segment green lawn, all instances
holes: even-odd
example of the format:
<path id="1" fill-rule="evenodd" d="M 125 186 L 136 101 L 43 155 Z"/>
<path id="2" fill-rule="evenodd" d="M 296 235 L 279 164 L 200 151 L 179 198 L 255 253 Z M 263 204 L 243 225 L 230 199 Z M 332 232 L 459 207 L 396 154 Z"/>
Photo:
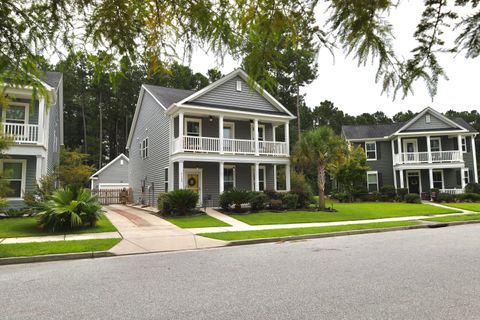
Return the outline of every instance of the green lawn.
<path id="1" fill-rule="evenodd" d="M 54 233 L 41 230 L 37 223 L 37 218 L 33 217 L 29 217 L 27 218 L 16 218 L 0 219 L 0 238 L 24 237 L 43 236 L 68 233 L 69 234 L 94 233 L 107 232 L 113 232 L 117 231 L 116 229 L 106 217 L 102 217 L 97 223 L 97 226 L 93 228 L 86 228 L 65 232 L 56 232 Z"/>
<path id="2" fill-rule="evenodd" d="M 72 253 L 108 250 L 123 239 L 97 239 L 95 240 L 83 240 L 61 241 L 55 241 L 35 243 L 7 244 L 0 244 L 0 258 L 11 257 L 31 256 L 38 255 L 56 254 L 65 253 Z"/>
<path id="3" fill-rule="evenodd" d="M 197 215 L 199 216 L 183 217 L 176 217 L 166 218 L 166 220 L 182 228 L 197 228 L 210 227 L 214 227 L 231 226 L 224 222 L 207 215 Z"/>
<path id="4" fill-rule="evenodd" d="M 452 207 L 458 208 L 475 212 L 480 212 L 480 203 L 444 203 L 444 205 Z"/>
<path id="5" fill-rule="evenodd" d="M 465 215 L 452 215 L 448 216 L 440 217 L 425 219 L 424 220 L 439 222 L 450 222 L 463 221 L 476 220 L 480 220 L 480 214 L 469 214 Z"/>
<path id="6" fill-rule="evenodd" d="M 459 211 L 452 210 L 425 204 L 390 203 L 374 202 L 365 202 L 363 203 L 336 203 L 332 206 L 339 212 L 292 211 L 282 212 L 264 212 L 249 214 L 231 214 L 232 217 L 248 224 L 253 225 L 276 224 L 306 223 L 315 222 L 323 222 L 346 221 L 385 218 L 409 216 L 415 216 L 451 213 L 458 213 Z"/>
<path id="7" fill-rule="evenodd" d="M 280 237 L 327 233 L 346 231 L 372 229 L 397 227 L 402 226 L 409 226 L 418 225 L 419 223 L 411 221 L 400 221 L 396 222 L 385 222 L 362 224 L 345 225 L 339 226 L 317 227 L 296 228 L 264 230 L 244 231 L 212 233 L 203 233 L 198 235 L 202 236 L 225 241 L 265 238 Z"/>

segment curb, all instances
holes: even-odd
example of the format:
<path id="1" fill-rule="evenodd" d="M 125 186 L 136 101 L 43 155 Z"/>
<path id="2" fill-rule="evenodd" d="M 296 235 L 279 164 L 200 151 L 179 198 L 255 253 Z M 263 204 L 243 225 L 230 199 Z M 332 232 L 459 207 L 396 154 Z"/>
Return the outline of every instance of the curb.
<path id="1" fill-rule="evenodd" d="M 55 261 L 73 260 L 82 259 L 88 259 L 108 257 L 114 256 L 116 255 L 109 251 L 94 251 L 92 252 L 71 253 L 61 254 L 42 255 L 34 256 L 20 257 L 0 258 L 0 265 L 22 264 L 25 263 L 46 262 Z"/>

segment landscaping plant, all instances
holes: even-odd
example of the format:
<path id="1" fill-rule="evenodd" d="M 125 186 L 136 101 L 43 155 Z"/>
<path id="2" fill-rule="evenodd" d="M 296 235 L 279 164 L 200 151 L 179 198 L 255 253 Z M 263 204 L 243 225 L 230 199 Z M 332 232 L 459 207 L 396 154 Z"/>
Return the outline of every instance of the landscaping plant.
<path id="1" fill-rule="evenodd" d="M 98 201 L 96 197 L 92 195 L 89 189 L 81 188 L 60 188 L 53 192 L 49 199 L 44 202 L 40 205 L 39 222 L 43 229 L 54 232 L 61 230 L 67 230 L 87 226 L 94 227 L 97 221 L 103 214 L 101 205 Z"/>
<path id="2" fill-rule="evenodd" d="M 410 194 L 406 194 L 405 199 L 406 202 L 409 203 L 421 203 L 421 199 L 419 195 L 414 193 L 408 193 Z"/>
<path id="3" fill-rule="evenodd" d="M 295 193 L 291 192 L 289 193 L 285 193 L 283 196 L 283 203 L 286 209 L 290 209 L 292 210 L 297 208 L 298 204 L 299 196 Z"/>
<path id="4" fill-rule="evenodd" d="M 268 201 L 268 197 L 265 193 L 261 192 L 250 192 L 249 201 L 251 211 L 258 211 L 264 209 Z"/>
<path id="5" fill-rule="evenodd" d="M 478 183 L 468 183 L 465 187 L 465 193 L 475 193 L 480 194 L 480 184 Z"/>
<path id="6" fill-rule="evenodd" d="M 163 201 L 163 211 L 162 213 L 175 215 L 176 216 L 185 216 L 193 213 L 197 205 L 199 198 L 198 193 L 188 189 L 179 189 L 167 193 Z"/>

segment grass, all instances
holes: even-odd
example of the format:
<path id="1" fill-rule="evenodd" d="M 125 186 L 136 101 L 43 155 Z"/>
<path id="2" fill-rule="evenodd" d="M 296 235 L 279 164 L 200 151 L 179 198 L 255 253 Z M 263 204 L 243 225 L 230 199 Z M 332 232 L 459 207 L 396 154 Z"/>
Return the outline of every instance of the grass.
<path id="1" fill-rule="evenodd" d="M 201 236 L 226 241 L 241 240 L 265 238 L 280 237 L 328 233 L 345 231 L 373 229 L 398 227 L 403 226 L 412 226 L 420 224 L 412 221 L 396 221 L 394 222 L 385 222 L 362 224 L 345 225 L 337 226 L 315 227 L 280 229 L 264 230 L 242 231 L 198 234 Z"/>
<path id="2" fill-rule="evenodd" d="M 480 212 L 480 203 L 444 203 L 444 205 L 451 207 L 459 208 L 460 209 L 467 210 L 475 212 Z"/>
<path id="3" fill-rule="evenodd" d="M 25 237 L 43 236 L 61 234 L 76 234 L 89 233 L 112 232 L 118 231 L 105 216 L 98 220 L 96 227 L 90 228 L 84 228 L 70 231 L 54 232 L 43 231 L 38 225 L 36 217 L 28 217 L 26 218 L 16 218 L 0 219 L 0 238 Z"/>
<path id="4" fill-rule="evenodd" d="M 253 225 L 278 224 L 321 222 L 349 221 L 356 220 L 374 219 L 398 217 L 430 215 L 452 213 L 458 213 L 459 211 L 438 207 L 426 204 L 389 203 L 375 202 L 366 202 L 362 203 L 335 203 L 334 207 L 338 212 L 293 211 L 281 212 L 262 212 L 250 214 L 231 214 L 232 217 L 248 224 Z"/>
<path id="5" fill-rule="evenodd" d="M 97 239 L 95 240 L 83 240 L 61 241 L 55 241 L 35 243 L 7 244 L 0 244 L 0 258 L 28 256 L 40 255 L 83 252 L 100 251 L 108 250 L 123 239 Z"/>
<path id="6" fill-rule="evenodd" d="M 467 215 L 453 215 L 441 217 L 437 217 L 433 218 L 425 219 L 424 220 L 439 222 L 450 222 L 463 221 L 476 220 L 480 220 L 480 214 L 469 214 Z"/>
<path id="7" fill-rule="evenodd" d="M 194 228 L 215 227 L 230 226 L 229 224 L 207 215 L 197 215 L 199 216 L 180 217 L 176 217 L 166 218 L 166 220 L 176 225 L 181 228 Z"/>

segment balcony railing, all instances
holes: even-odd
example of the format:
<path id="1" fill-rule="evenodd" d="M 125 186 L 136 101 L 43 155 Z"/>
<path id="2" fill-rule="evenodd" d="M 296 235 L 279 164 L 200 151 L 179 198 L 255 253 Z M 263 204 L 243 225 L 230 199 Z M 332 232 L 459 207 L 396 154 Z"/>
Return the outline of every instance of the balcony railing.
<path id="1" fill-rule="evenodd" d="M 452 188 L 454 189 L 440 189 L 441 194 L 442 193 L 453 194 L 463 194 L 464 192 L 464 190 L 460 188 L 461 189 L 457 188 Z"/>
<path id="2" fill-rule="evenodd" d="M 2 123 L 3 131 L 5 135 L 13 137 L 14 142 L 21 143 L 37 143 L 39 140 L 39 125 L 29 124 L 7 123 Z"/>
<path id="3" fill-rule="evenodd" d="M 184 152 L 215 153 L 235 154 L 256 155 L 255 140 L 238 139 L 223 139 L 223 147 L 222 149 L 220 138 L 208 137 L 185 136 L 173 139 L 173 153 Z M 262 141 L 258 141 L 258 154 L 261 155 L 284 156 L 288 156 L 288 151 L 286 142 Z"/>
<path id="4" fill-rule="evenodd" d="M 394 154 L 394 164 L 410 164 L 431 163 L 435 163 L 458 162 L 463 161 L 463 156 L 461 151 L 441 151 L 437 152 L 408 152 L 404 153 Z"/>

